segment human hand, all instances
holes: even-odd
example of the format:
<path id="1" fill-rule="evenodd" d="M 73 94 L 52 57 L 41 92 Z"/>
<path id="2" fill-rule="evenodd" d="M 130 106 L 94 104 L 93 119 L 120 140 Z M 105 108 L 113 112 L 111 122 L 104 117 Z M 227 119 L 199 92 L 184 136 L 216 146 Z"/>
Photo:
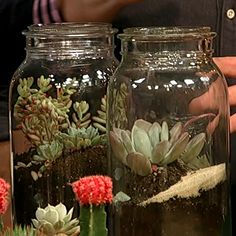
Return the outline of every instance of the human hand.
<path id="1" fill-rule="evenodd" d="M 62 15 L 65 21 L 80 22 L 95 22 L 93 21 L 102 22 L 111 22 L 113 19 L 119 12 L 122 8 L 128 5 L 136 3 L 143 1 L 144 0 L 58 0 L 58 5 Z"/>
<path id="2" fill-rule="evenodd" d="M 221 71 L 227 78 L 234 79 L 235 79 L 236 82 L 236 57 L 216 57 L 218 58 L 214 58 L 214 61 L 217 65 Z M 229 100 L 230 106 L 236 106 L 236 85 L 234 85 L 228 87 Z M 236 114 L 233 114 L 230 118 L 230 132 L 236 132 Z"/>

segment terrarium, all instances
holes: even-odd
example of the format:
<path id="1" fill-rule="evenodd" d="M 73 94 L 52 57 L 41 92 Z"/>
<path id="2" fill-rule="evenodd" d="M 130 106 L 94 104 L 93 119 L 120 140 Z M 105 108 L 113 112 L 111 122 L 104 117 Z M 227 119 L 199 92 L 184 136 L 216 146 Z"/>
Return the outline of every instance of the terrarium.
<path id="1" fill-rule="evenodd" d="M 129 28 L 119 35 L 122 45 L 122 61 L 109 82 L 108 91 L 108 125 L 110 172 L 113 180 L 114 198 L 109 217 L 110 236 L 141 236 L 145 235 L 160 236 L 182 236 L 186 235 L 197 236 L 209 235 L 213 236 L 230 235 L 229 181 L 228 148 L 228 125 L 229 112 L 226 83 L 222 74 L 212 60 L 212 42 L 216 34 L 207 27 L 195 28 L 160 28 L 150 27 L 146 28 Z"/>
<path id="2" fill-rule="evenodd" d="M 65 235 L 75 235 L 78 223 L 76 219 L 79 208 L 71 187 L 72 182 L 84 176 L 99 174 L 103 175 L 107 173 L 107 149 L 106 126 L 106 92 L 108 79 L 118 64 L 113 54 L 113 38 L 115 31 L 110 24 L 96 23 L 79 24 L 75 23 L 64 23 L 62 24 L 38 25 L 29 26 L 23 33 L 26 37 L 26 58 L 13 76 L 10 89 L 10 115 L 11 137 L 14 183 L 15 223 L 25 226 L 33 224 L 35 228 L 47 228 L 44 232 L 59 232 Z M 54 229 L 49 228 L 50 214 L 54 216 L 52 220 Z"/>

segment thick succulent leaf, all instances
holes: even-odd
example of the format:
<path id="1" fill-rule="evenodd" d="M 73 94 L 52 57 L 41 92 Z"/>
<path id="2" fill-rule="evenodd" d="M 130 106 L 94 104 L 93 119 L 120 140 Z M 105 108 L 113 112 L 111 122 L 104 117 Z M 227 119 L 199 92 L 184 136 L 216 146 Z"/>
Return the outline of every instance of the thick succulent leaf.
<path id="1" fill-rule="evenodd" d="M 67 209 L 66 209 L 65 205 L 64 205 L 61 203 L 59 203 L 59 204 L 55 206 L 55 210 L 57 211 L 59 216 L 59 220 L 63 220 L 67 213 Z"/>
<path id="2" fill-rule="evenodd" d="M 122 142 L 124 146 L 126 149 L 127 153 L 130 153 L 135 151 L 133 146 L 132 145 L 131 139 L 129 135 L 129 133 L 124 130 L 121 131 L 121 136 Z"/>
<path id="3" fill-rule="evenodd" d="M 173 145 L 174 144 L 180 136 L 182 132 L 182 123 L 180 122 L 178 122 L 171 128 L 170 133 L 170 138 L 171 136 L 170 141 Z"/>
<path id="4" fill-rule="evenodd" d="M 44 219 L 45 220 L 53 225 L 59 220 L 59 216 L 58 212 L 53 208 L 55 207 L 49 207 L 48 211 L 47 209 L 46 211 Z"/>
<path id="5" fill-rule="evenodd" d="M 200 133 L 192 138 L 188 143 L 183 154 L 182 153 L 181 159 L 186 163 L 191 162 L 191 160 L 197 157 L 200 153 L 204 145 L 206 138 L 206 134 L 204 133 Z"/>
<path id="6" fill-rule="evenodd" d="M 148 134 L 150 141 L 152 145 L 152 147 L 154 147 L 160 142 L 160 138 L 161 126 L 158 124 L 160 123 L 154 122 L 150 128 L 148 132 Z"/>
<path id="7" fill-rule="evenodd" d="M 72 207 L 69 211 L 67 215 L 64 217 L 63 221 L 66 223 L 70 221 L 71 220 L 74 208 Z"/>
<path id="8" fill-rule="evenodd" d="M 67 222 L 69 223 L 65 225 L 61 230 L 61 231 L 66 233 L 67 232 L 72 229 L 78 226 L 79 222 L 80 221 L 76 218 L 75 218 L 69 222 Z"/>
<path id="9" fill-rule="evenodd" d="M 126 194 L 123 192 L 121 191 L 117 193 L 113 199 L 113 202 L 125 202 L 130 200 L 132 198 L 130 197 Z"/>
<path id="10" fill-rule="evenodd" d="M 39 207 L 36 211 L 36 219 L 39 221 L 43 220 L 45 216 L 46 212 L 45 210 Z"/>
<path id="11" fill-rule="evenodd" d="M 148 131 L 152 125 L 151 123 L 146 121 L 142 119 L 139 119 L 135 121 L 134 126 L 138 127 L 143 130 L 147 133 L 148 133 Z"/>
<path id="12" fill-rule="evenodd" d="M 126 158 L 128 154 L 126 150 L 126 149 L 123 144 L 118 137 L 113 131 L 110 131 L 110 143 L 114 154 L 116 158 L 124 164 L 127 165 Z"/>
<path id="13" fill-rule="evenodd" d="M 147 132 L 134 125 L 132 129 L 132 134 L 131 132 L 132 138 L 132 143 L 136 152 L 142 153 L 142 154 L 150 159 L 151 157 L 151 153 L 152 147 Z"/>
<path id="14" fill-rule="evenodd" d="M 36 228 L 40 227 L 39 226 L 39 223 L 36 219 L 32 219 L 33 226 Z"/>
<path id="15" fill-rule="evenodd" d="M 53 225 L 51 223 L 47 222 L 45 222 L 45 223 L 41 225 L 39 229 L 40 231 L 41 232 L 42 232 L 46 235 L 55 235 L 55 231 Z"/>
<path id="16" fill-rule="evenodd" d="M 119 139 L 121 139 L 121 133 L 122 129 L 117 128 L 113 128 L 113 132 L 116 134 Z M 112 131 L 111 130 L 111 132 L 112 132 Z"/>
<path id="17" fill-rule="evenodd" d="M 115 180 L 118 180 L 116 181 L 120 180 L 123 175 L 123 168 L 116 168 L 114 172 L 114 176 Z"/>
<path id="18" fill-rule="evenodd" d="M 165 141 L 160 142 L 160 143 L 155 146 L 152 152 L 152 156 L 151 161 L 152 163 L 157 164 L 161 163 L 161 161 L 162 161 L 169 150 L 171 146 L 171 143 L 170 142 L 165 140 Z"/>
<path id="19" fill-rule="evenodd" d="M 192 161 L 187 164 L 188 166 L 189 167 L 194 170 L 205 168 L 210 166 L 209 160 L 208 159 L 206 155 L 203 155 L 203 156 L 192 159 Z"/>
<path id="20" fill-rule="evenodd" d="M 65 223 L 66 222 L 60 220 L 54 224 L 54 227 L 55 231 L 59 231 L 60 230 L 64 227 Z"/>
<path id="21" fill-rule="evenodd" d="M 169 140 L 169 130 L 167 122 L 163 121 L 162 123 L 161 132 L 161 136 L 160 134 L 161 138 L 160 136 L 161 141 Z"/>
<path id="22" fill-rule="evenodd" d="M 135 173 L 142 176 L 146 176 L 151 173 L 152 173 L 151 163 L 150 163 L 149 159 L 142 154 L 137 152 L 133 153 L 128 154 L 127 159 L 127 163 L 128 165 L 134 173 Z"/>
<path id="23" fill-rule="evenodd" d="M 173 145 L 162 161 L 161 163 L 162 165 L 166 165 L 174 161 L 178 158 L 180 157 L 180 156 L 184 151 L 189 140 L 189 134 L 186 132 L 181 135 L 181 136 Z"/>
<path id="24" fill-rule="evenodd" d="M 72 235 L 70 236 L 76 235 L 80 235 L 76 233 L 79 233 L 80 229 L 80 226 L 75 226 L 77 227 L 74 227 L 71 229 L 67 231 L 66 230 L 66 235 Z"/>
<path id="25" fill-rule="evenodd" d="M 79 219 L 75 218 L 69 222 L 68 223 L 66 226 L 66 229 L 73 227 L 77 225 L 78 225 L 79 221 Z"/>

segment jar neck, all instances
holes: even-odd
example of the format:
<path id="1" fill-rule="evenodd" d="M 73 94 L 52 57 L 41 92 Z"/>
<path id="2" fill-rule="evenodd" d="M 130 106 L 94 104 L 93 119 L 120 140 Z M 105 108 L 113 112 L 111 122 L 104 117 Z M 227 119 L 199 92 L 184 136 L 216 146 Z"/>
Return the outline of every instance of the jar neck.
<path id="1" fill-rule="evenodd" d="M 113 57 L 114 55 L 112 46 L 106 46 L 98 47 L 100 46 L 87 47 L 83 47 L 76 45 L 71 45 L 71 47 L 60 47 L 54 48 L 46 47 L 38 49 L 39 48 L 26 48 L 26 59 L 36 59 L 57 60 L 63 60 L 67 59 L 70 60 L 87 59 L 106 58 Z"/>
<path id="2" fill-rule="evenodd" d="M 123 60 L 131 59 L 146 63 L 151 61 L 155 62 L 153 66 L 157 65 L 159 66 L 163 64 L 169 63 L 171 65 L 177 65 L 179 66 L 191 63 L 196 65 L 212 58 L 213 50 L 212 43 L 213 45 L 213 38 L 215 34 L 209 31 L 209 28 L 198 28 L 194 29 L 190 28 L 159 28 L 152 27 L 148 28 L 132 28 L 125 30 L 125 32 L 119 36 L 121 39 L 121 52 Z"/>
<path id="3" fill-rule="evenodd" d="M 104 57 L 108 57 L 113 56 L 114 46 L 114 41 L 113 36 L 116 30 L 112 29 L 110 24 L 96 23 L 89 23 L 85 24 L 75 23 L 64 23 L 62 24 L 40 25 L 34 25 L 29 27 L 27 31 L 23 32 L 26 37 L 26 50 L 27 58 L 34 58 L 38 59 L 42 58 L 49 59 L 76 59 Z"/>

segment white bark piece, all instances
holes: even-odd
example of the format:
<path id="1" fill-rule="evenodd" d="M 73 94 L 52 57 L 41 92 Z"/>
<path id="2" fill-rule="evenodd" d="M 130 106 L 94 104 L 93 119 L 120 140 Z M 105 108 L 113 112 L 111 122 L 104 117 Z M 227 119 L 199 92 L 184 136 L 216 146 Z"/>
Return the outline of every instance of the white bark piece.
<path id="1" fill-rule="evenodd" d="M 139 204 L 141 206 L 145 206 L 152 203 L 160 203 L 165 202 L 174 197 L 183 198 L 187 198 L 200 196 L 200 190 L 202 191 L 206 191 L 212 189 L 218 184 L 226 180 L 226 167 L 224 163 L 222 164 L 216 165 L 201 169 L 198 170 L 194 172 L 190 172 L 185 176 L 182 177 L 180 181 L 173 185 L 168 189 L 144 201 Z"/>

